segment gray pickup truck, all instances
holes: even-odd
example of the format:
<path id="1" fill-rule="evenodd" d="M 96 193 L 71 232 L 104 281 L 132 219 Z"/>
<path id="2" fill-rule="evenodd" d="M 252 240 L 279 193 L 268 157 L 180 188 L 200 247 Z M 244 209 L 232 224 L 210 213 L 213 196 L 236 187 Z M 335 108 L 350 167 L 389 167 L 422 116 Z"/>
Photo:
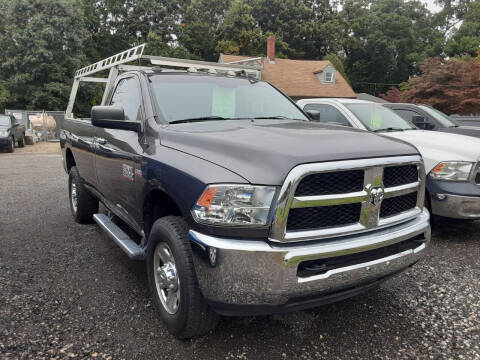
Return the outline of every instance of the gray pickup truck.
<path id="1" fill-rule="evenodd" d="M 315 123 L 285 95 L 268 83 L 257 79 L 254 67 L 121 54 L 77 71 L 61 136 L 64 166 L 69 176 L 69 196 L 72 213 L 76 221 L 83 223 L 95 220 L 131 259 L 146 260 L 149 287 L 161 318 L 168 330 L 180 338 L 196 336 L 212 329 L 220 315 L 248 315 L 300 310 L 343 299 L 375 287 L 384 280 L 404 270 L 418 261 L 430 239 L 429 213 L 424 209 L 425 176 L 422 159 L 415 148 L 405 143 L 362 131 Z M 81 81 L 107 82 L 102 106 L 92 107 L 91 119 L 76 119 L 71 111 L 78 86 Z M 168 68 L 122 65 L 131 60 L 144 60 Z M 89 76 L 110 67 L 108 80 Z M 108 210 L 106 214 L 98 213 L 100 201 Z"/>
<path id="2" fill-rule="evenodd" d="M 24 147 L 25 130 L 25 126 L 19 123 L 15 117 L 11 115 L 0 115 L 0 148 L 6 148 L 8 152 L 13 152 L 15 147 L 15 143 L 17 143 L 19 147 Z"/>

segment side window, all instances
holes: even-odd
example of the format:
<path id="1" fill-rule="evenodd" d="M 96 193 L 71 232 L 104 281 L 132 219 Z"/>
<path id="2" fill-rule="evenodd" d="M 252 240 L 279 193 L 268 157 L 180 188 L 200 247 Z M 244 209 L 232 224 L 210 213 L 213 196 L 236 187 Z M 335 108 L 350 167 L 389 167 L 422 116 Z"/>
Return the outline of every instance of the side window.
<path id="1" fill-rule="evenodd" d="M 351 125 L 347 118 L 335 107 L 327 104 L 307 104 L 304 108 L 305 111 L 310 110 L 315 110 L 320 112 L 320 122 L 325 123 L 333 123 L 351 127 Z"/>
<path id="2" fill-rule="evenodd" d="M 140 88 L 138 82 L 135 78 L 124 78 L 119 81 L 116 88 L 111 100 L 110 105 L 115 105 L 123 108 L 125 115 L 125 120 L 135 121 L 141 119 L 141 97 Z"/>
<path id="3" fill-rule="evenodd" d="M 421 115 L 414 111 L 405 109 L 392 109 L 393 111 L 399 115 L 404 119 L 410 122 L 412 122 L 414 116 L 421 116 Z"/>

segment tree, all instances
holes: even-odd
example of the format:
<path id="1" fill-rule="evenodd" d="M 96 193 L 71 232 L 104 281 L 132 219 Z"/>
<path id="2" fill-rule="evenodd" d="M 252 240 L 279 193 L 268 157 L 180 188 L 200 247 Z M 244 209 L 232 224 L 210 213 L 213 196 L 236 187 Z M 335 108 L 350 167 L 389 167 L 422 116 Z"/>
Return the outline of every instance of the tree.
<path id="1" fill-rule="evenodd" d="M 74 71 L 80 67 L 84 61 L 83 45 L 87 35 L 84 20 L 82 4 L 72 0 L 19 0 L 13 1 L 1 0 L 0 6 L 3 10 L 3 18 L 0 35 L 0 45 L 2 49 L 0 53 L 0 102 L 5 106 L 18 108 L 58 110 L 65 109 L 73 77 Z"/>
<path id="2" fill-rule="evenodd" d="M 468 7 L 463 17 L 463 21 L 459 29 L 455 31 L 453 35 L 446 44 L 445 51 L 449 56 L 456 56 L 466 54 L 473 56 L 476 55 L 480 48 L 480 2 L 472 2 Z"/>
<path id="3" fill-rule="evenodd" d="M 396 86 L 392 86 L 386 94 L 379 94 L 380 98 L 392 103 L 398 103 L 402 102 L 402 92 Z"/>
<path id="4" fill-rule="evenodd" d="M 257 21 L 260 27 L 264 33 L 274 33 L 289 45 L 285 55 L 290 58 L 303 59 L 320 59 L 329 52 L 335 52 L 341 48 L 336 40 L 337 36 L 337 25 L 335 13 L 329 2 L 330 1 L 316 1 L 312 0 L 308 1 L 290 0 L 250 0 L 253 8 L 253 16 Z"/>
<path id="5" fill-rule="evenodd" d="M 215 61 L 219 58 L 216 49 L 218 42 L 222 40 L 220 36 L 220 28 L 224 20 L 226 12 L 230 5 L 231 0 L 220 0 L 216 1 L 208 0 L 192 0 L 191 3 L 184 7 L 182 10 L 180 29 L 178 39 L 179 43 L 183 46 L 194 56 L 204 60 Z"/>
<path id="6" fill-rule="evenodd" d="M 467 58 L 467 60 L 451 59 L 447 60 L 438 57 L 427 59 L 423 62 L 420 67 L 422 75 L 412 78 L 409 82 L 409 88 L 403 93 L 403 97 L 407 102 L 426 103 L 431 105 L 446 113 L 469 114 L 476 114 L 480 113 L 480 63 L 479 58 Z"/>
<path id="7" fill-rule="evenodd" d="M 433 26 L 433 18 L 424 5 L 417 1 L 403 0 L 380 0 L 376 1 L 364 0 L 342 0 L 343 9 L 339 14 L 342 29 L 341 44 L 346 57 L 345 67 L 354 88 L 360 90 L 362 82 L 373 83 L 396 84 L 407 80 L 413 75 L 418 74 L 418 64 L 427 57 L 436 56 L 442 52 L 442 38 L 440 32 Z"/>

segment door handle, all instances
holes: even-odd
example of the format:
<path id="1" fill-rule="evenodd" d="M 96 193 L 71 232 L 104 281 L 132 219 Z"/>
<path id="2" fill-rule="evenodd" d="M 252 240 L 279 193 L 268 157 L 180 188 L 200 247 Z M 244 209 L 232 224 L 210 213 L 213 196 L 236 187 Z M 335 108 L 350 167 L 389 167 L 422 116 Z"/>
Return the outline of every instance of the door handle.
<path id="1" fill-rule="evenodd" d="M 101 145 L 103 145 L 107 144 L 107 140 L 103 138 L 96 138 L 96 142 Z"/>

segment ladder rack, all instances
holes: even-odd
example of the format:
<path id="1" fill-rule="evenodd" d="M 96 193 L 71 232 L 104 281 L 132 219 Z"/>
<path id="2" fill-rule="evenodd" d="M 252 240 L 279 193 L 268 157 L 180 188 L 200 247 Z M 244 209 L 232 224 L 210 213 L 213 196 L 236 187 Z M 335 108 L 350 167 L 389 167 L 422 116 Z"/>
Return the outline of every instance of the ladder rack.
<path id="1" fill-rule="evenodd" d="M 202 71 L 208 71 L 208 73 L 224 73 L 233 76 L 240 75 L 260 79 L 263 68 L 263 58 L 254 58 L 253 63 L 249 61 L 244 61 L 237 63 L 220 63 L 155 56 L 143 54 L 146 44 L 144 43 L 82 68 L 75 71 L 74 79 L 66 112 L 66 118 L 72 117 L 73 106 L 80 82 L 107 83 L 102 101 L 104 105 L 108 93 L 116 78 L 121 71 L 140 70 L 149 70 L 153 67 L 130 65 L 125 64 L 138 60 L 144 60 L 149 62 L 153 66 L 166 68 L 183 69 L 193 72 Z M 108 78 L 102 77 L 91 77 L 90 75 L 104 71 L 109 70 Z"/>

